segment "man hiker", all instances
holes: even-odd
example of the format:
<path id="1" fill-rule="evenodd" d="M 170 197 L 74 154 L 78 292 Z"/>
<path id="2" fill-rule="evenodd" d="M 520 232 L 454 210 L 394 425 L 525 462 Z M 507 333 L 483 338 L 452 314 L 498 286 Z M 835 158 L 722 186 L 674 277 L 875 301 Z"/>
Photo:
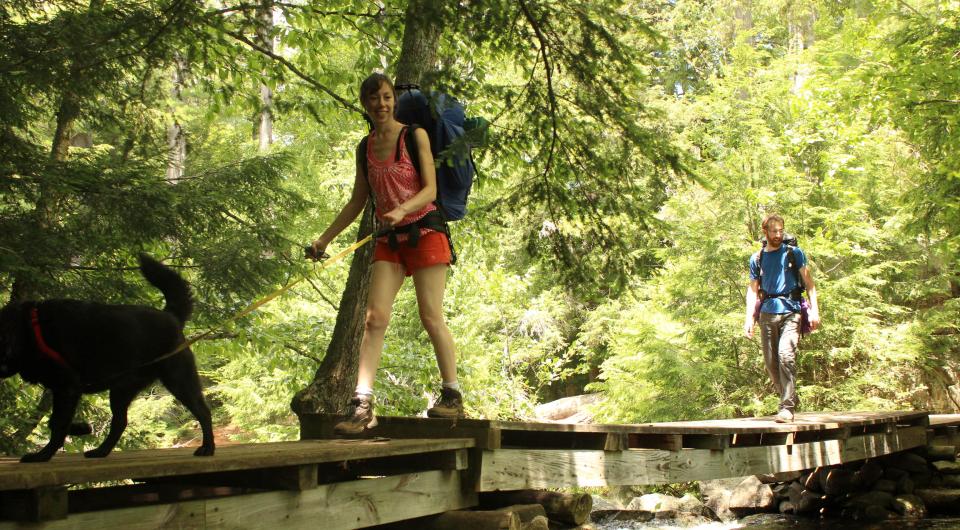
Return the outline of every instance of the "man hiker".
<path id="1" fill-rule="evenodd" d="M 762 349 L 766 368 L 780 397 L 779 410 L 774 420 L 781 423 L 793 421 L 797 401 L 796 390 L 796 350 L 801 331 L 807 332 L 817 329 L 820 323 L 816 288 L 807 263 L 806 256 L 793 240 L 788 245 L 784 241 L 784 219 L 776 213 L 765 218 L 762 224 L 765 241 L 763 248 L 752 256 L 749 263 L 750 279 L 746 295 L 744 333 L 747 338 L 753 338 L 755 322 L 759 322 Z M 810 329 L 801 329 L 804 311 Z M 800 295 L 805 288 L 809 299 L 809 305 Z"/>

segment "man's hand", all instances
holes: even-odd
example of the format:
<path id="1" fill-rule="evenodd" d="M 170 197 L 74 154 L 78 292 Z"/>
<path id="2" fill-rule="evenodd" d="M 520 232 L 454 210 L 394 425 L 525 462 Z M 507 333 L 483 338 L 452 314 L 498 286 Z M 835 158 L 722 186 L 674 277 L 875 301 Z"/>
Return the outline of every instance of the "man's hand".
<path id="1" fill-rule="evenodd" d="M 747 339 L 752 339 L 754 335 L 754 322 L 752 318 L 747 318 L 744 323 L 744 334 Z"/>
<path id="2" fill-rule="evenodd" d="M 818 309 L 814 308 L 810 308 L 807 315 L 810 326 L 811 331 L 817 330 L 820 326 L 820 317 Z"/>

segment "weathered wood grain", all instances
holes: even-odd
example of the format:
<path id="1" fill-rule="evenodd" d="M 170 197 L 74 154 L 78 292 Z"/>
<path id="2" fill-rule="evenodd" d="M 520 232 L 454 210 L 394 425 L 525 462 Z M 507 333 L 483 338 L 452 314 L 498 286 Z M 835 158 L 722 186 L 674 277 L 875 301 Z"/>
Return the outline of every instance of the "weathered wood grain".
<path id="1" fill-rule="evenodd" d="M 566 451 L 511 449 L 484 451 L 479 491 L 486 491 L 567 487 L 585 487 L 648 484 L 661 484 L 800 470 L 873 457 L 924 445 L 926 441 L 925 426 L 903 428 L 892 434 L 879 433 L 853 437 L 843 440 L 830 440 L 785 446 L 734 447 L 722 451 L 694 449 L 671 451 L 651 449 L 633 449 L 619 452 L 582 450 Z"/>
<path id="2" fill-rule="evenodd" d="M 270 468 L 274 468 L 402 455 L 413 455 L 473 447 L 474 441 L 469 439 L 448 438 L 444 439 L 364 440 L 311 440 L 265 444 L 248 444 L 224 446 L 212 457 L 194 457 L 192 448 L 115 452 L 103 459 L 87 459 L 79 454 L 58 454 L 50 462 L 23 464 L 14 458 L 0 458 L 0 490 L 18 490 L 70 483 L 102 482 L 134 478 L 146 478 Z"/>
<path id="3" fill-rule="evenodd" d="M 270 492 L 223 498 L 74 514 L 65 519 L 32 525 L 34 529 L 53 530 L 77 528 L 122 528 L 129 530 L 164 528 L 253 529 L 274 528 L 294 529 L 298 528 L 349 529 L 386 523 L 464 508 L 478 504 L 476 493 L 463 493 L 460 484 L 459 473 L 455 471 L 430 471 L 426 472 L 326 485 L 301 492 Z M 19 528 L 17 523 L 0 522 L 0 530 Z"/>

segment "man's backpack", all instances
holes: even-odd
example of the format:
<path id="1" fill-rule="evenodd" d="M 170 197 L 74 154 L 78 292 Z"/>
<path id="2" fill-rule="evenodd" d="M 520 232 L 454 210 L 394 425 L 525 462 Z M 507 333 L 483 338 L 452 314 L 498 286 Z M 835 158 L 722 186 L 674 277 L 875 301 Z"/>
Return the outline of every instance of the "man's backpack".
<path id="1" fill-rule="evenodd" d="M 796 236 L 785 233 L 781 245 L 786 247 L 787 253 L 788 269 L 792 270 L 796 280 L 796 288 L 789 294 L 792 299 L 799 300 L 805 290 L 803 279 L 800 274 L 795 253 L 798 246 L 798 240 Z M 767 241 L 765 237 L 761 239 L 761 248 L 759 252 L 755 254 L 758 267 L 760 270 L 760 282 L 761 286 L 760 293 L 761 299 L 767 298 L 768 294 L 762 288 L 762 277 L 763 273 L 762 264 L 762 255 L 767 245 Z"/>

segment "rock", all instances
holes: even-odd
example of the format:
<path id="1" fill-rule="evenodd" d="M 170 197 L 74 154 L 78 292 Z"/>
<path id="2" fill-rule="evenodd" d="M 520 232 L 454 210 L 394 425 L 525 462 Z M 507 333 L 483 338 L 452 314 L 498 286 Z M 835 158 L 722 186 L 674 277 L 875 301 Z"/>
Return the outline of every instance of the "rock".
<path id="1" fill-rule="evenodd" d="M 605 511 L 618 510 L 623 509 L 623 506 L 619 503 L 612 502 L 612 501 L 598 495 L 592 495 L 592 502 L 593 500 L 592 509 L 593 512 L 602 510 Z"/>
<path id="2" fill-rule="evenodd" d="M 934 513 L 953 514 L 960 513 L 960 489 L 918 489 L 913 493 L 922 500 L 926 506 L 929 513 Z"/>
<path id="3" fill-rule="evenodd" d="M 858 477 L 861 487 L 866 488 L 871 488 L 875 482 L 883 476 L 885 469 L 875 460 L 867 460 L 856 473 Z"/>
<path id="4" fill-rule="evenodd" d="M 902 477 L 909 476 L 909 473 L 905 470 L 894 467 L 891 467 L 884 469 L 882 478 L 894 481 L 895 482 L 901 479 Z"/>
<path id="5" fill-rule="evenodd" d="M 772 511 L 776 510 L 777 505 L 772 489 L 768 484 L 764 484 L 756 477 L 747 477 L 738 484 L 731 494 L 729 501 L 729 509 L 740 516 L 758 512 Z"/>
<path id="6" fill-rule="evenodd" d="M 761 482 L 766 484 L 783 483 L 790 482 L 798 479 L 804 475 L 804 473 L 800 471 L 790 471 L 786 472 L 781 472 L 777 473 L 756 475 Z"/>
<path id="7" fill-rule="evenodd" d="M 807 478 L 803 484 L 806 489 L 819 492 L 823 492 L 822 484 L 830 468 L 822 467 L 817 467 Z"/>
<path id="8" fill-rule="evenodd" d="M 590 514 L 593 521 L 605 524 L 617 521 L 632 521 L 647 522 L 654 519 L 654 513 L 640 510 L 595 510 Z"/>
<path id="9" fill-rule="evenodd" d="M 808 514 L 818 512 L 823 506 L 825 502 L 826 496 L 822 494 L 804 489 L 800 495 L 799 502 L 795 504 L 795 513 L 800 514 Z"/>
<path id="10" fill-rule="evenodd" d="M 913 519 L 922 519 L 926 516 L 927 510 L 923 500 L 916 496 L 907 494 L 909 495 L 898 495 L 893 501 L 893 506 L 894 511 L 903 517 Z"/>
<path id="11" fill-rule="evenodd" d="M 941 485 L 946 488 L 960 488 L 960 475 L 943 475 Z"/>
<path id="12" fill-rule="evenodd" d="M 953 461 L 949 461 L 942 460 L 938 461 L 932 462 L 932 466 L 939 472 L 945 475 L 956 475 L 960 474 L 960 463 Z"/>
<path id="13" fill-rule="evenodd" d="M 679 499 L 668 495 L 658 494 L 648 494 L 634 498 L 626 507 L 627 510 L 639 510 L 654 513 L 656 518 L 662 519 L 675 517 L 680 512 L 682 507 Z"/>
<path id="14" fill-rule="evenodd" d="M 887 492 L 881 491 L 872 491 L 857 495 L 851 498 L 846 505 L 849 507 L 864 507 L 870 505 L 874 505 L 886 508 L 892 507 L 894 496 Z"/>
<path id="15" fill-rule="evenodd" d="M 840 495 L 852 492 L 855 474 L 851 471 L 839 468 L 835 468 L 828 471 L 822 483 L 822 491 L 829 495 Z"/>
<path id="16" fill-rule="evenodd" d="M 894 513 L 882 507 L 875 505 L 868 505 L 862 510 L 863 518 L 869 521 L 878 521 L 893 518 Z"/>
<path id="17" fill-rule="evenodd" d="M 911 473 L 910 477 L 916 488 L 920 488 L 933 487 L 939 485 L 932 482 L 935 479 L 939 480 L 939 475 L 935 476 L 928 470 L 918 473 Z"/>
<path id="18" fill-rule="evenodd" d="M 915 484 L 909 476 L 903 476 L 896 484 L 895 493 L 899 495 L 906 494 L 912 494 L 915 488 Z"/>
<path id="19" fill-rule="evenodd" d="M 928 463 L 925 458 L 912 452 L 901 452 L 891 456 L 890 459 L 890 466 L 894 467 L 913 473 L 921 472 L 927 469 Z"/>
<path id="20" fill-rule="evenodd" d="M 940 461 L 956 461 L 957 451 L 953 445 L 931 445 L 926 447 L 925 455 L 927 460 L 931 462 Z"/>
<path id="21" fill-rule="evenodd" d="M 793 514 L 796 510 L 795 506 L 790 500 L 784 500 L 779 503 L 778 510 L 781 514 Z"/>
<path id="22" fill-rule="evenodd" d="M 704 500 L 705 505 L 714 512 L 714 514 L 724 521 L 730 521 L 737 517 L 729 508 L 729 503 L 732 492 L 739 483 L 743 481 L 743 478 L 734 478 L 730 479 L 723 479 L 699 482 L 698 485 L 701 496 Z"/>
<path id="23" fill-rule="evenodd" d="M 879 491 L 883 492 L 892 493 L 896 491 L 896 484 L 893 480 L 885 479 L 881 479 L 876 482 L 873 487 L 873 491 Z"/>

